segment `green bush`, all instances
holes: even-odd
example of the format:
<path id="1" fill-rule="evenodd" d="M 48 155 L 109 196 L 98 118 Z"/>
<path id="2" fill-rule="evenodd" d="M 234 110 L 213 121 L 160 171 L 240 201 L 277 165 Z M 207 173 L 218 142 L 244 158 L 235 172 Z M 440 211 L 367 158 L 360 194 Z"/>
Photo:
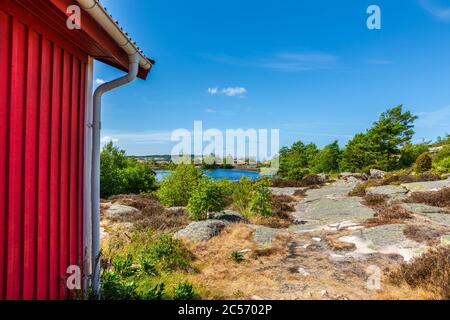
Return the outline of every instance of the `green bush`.
<path id="1" fill-rule="evenodd" d="M 242 177 L 238 183 L 234 186 L 232 196 L 233 208 L 239 212 L 243 214 L 247 213 L 249 203 L 251 199 L 253 188 L 253 184 L 250 179 L 246 177 Z"/>
<path id="2" fill-rule="evenodd" d="M 142 259 L 141 266 L 142 269 L 147 275 L 152 276 L 157 276 L 158 274 L 155 261 L 150 257 L 145 257 Z"/>
<path id="3" fill-rule="evenodd" d="M 450 156 L 448 157 L 443 159 L 438 162 L 433 164 L 433 172 L 440 175 L 441 174 L 450 173 Z"/>
<path id="4" fill-rule="evenodd" d="M 203 220 L 207 219 L 207 214 L 211 212 L 215 212 L 222 211 L 225 207 L 225 203 L 224 194 L 221 187 L 213 180 L 209 178 L 204 178 L 200 180 L 197 186 L 192 192 L 190 199 L 189 199 L 187 208 L 189 212 L 192 219 L 197 220 Z"/>
<path id="5" fill-rule="evenodd" d="M 331 144 L 326 146 L 318 153 L 314 159 L 312 166 L 312 172 L 317 173 L 333 173 L 339 171 L 339 164 L 341 156 L 341 151 L 339 147 L 338 141 L 335 141 Z"/>
<path id="6" fill-rule="evenodd" d="M 112 261 L 112 264 L 114 272 L 119 275 L 125 277 L 129 277 L 135 274 L 137 270 L 132 267 L 133 263 L 133 257 L 130 255 L 126 255 L 128 256 L 124 259 L 119 257 L 115 257 Z"/>
<path id="7" fill-rule="evenodd" d="M 113 195 L 124 194 L 130 194 L 149 193 L 157 189 L 156 188 L 155 175 L 149 164 L 139 162 L 135 159 L 127 158 L 125 151 L 119 149 L 110 142 L 103 147 L 100 158 L 100 191 L 102 199 Z"/>
<path id="8" fill-rule="evenodd" d="M 416 160 L 415 165 L 415 172 L 420 174 L 431 170 L 432 166 L 432 160 L 427 151 L 426 153 L 422 153 Z"/>
<path id="9" fill-rule="evenodd" d="M 306 145 L 302 142 L 298 141 L 289 148 L 284 147 L 280 151 L 279 164 L 279 168 L 278 175 L 284 178 L 291 179 L 301 179 L 310 172 L 308 168 L 314 164 L 314 160 L 319 152 L 318 147 L 314 144 L 310 144 Z"/>
<path id="10" fill-rule="evenodd" d="M 416 145 L 410 144 L 406 144 L 401 148 L 400 153 L 399 167 L 402 168 L 407 168 L 412 166 L 420 155 L 428 151 L 429 147 L 427 144 L 420 144 Z"/>
<path id="11" fill-rule="evenodd" d="M 245 216 L 260 215 L 266 216 L 272 214 L 272 195 L 269 189 L 271 182 L 269 179 L 260 179 L 256 181 L 252 181 L 244 176 L 239 182 L 235 184 L 232 197 L 233 203 L 233 208 Z"/>
<path id="12" fill-rule="evenodd" d="M 378 121 L 368 130 L 364 133 L 357 134 L 347 144 L 342 154 L 341 167 L 341 171 L 366 172 L 373 168 L 387 171 L 399 168 L 399 160 L 400 150 L 405 144 L 409 144 L 414 133 L 413 128 L 413 122 L 418 118 L 412 115 L 409 111 L 403 112 L 403 106 L 400 105 L 381 114 Z"/>
<path id="13" fill-rule="evenodd" d="M 125 283 L 116 273 L 108 271 L 104 271 L 101 276 L 100 297 L 103 300 L 134 300 L 139 299 L 139 295 L 137 292 L 137 285 L 133 282 L 129 283 Z"/>
<path id="14" fill-rule="evenodd" d="M 144 300 L 161 300 L 164 298 L 165 290 L 165 284 L 163 283 L 159 283 L 161 284 L 157 284 L 154 288 L 149 289 L 145 294 L 144 298 L 146 299 Z"/>
<path id="15" fill-rule="evenodd" d="M 238 263 L 242 262 L 244 259 L 244 257 L 242 253 L 238 251 L 233 251 L 230 255 L 231 259 L 234 261 Z"/>
<path id="16" fill-rule="evenodd" d="M 193 288 L 192 284 L 188 283 L 189 282 L 184 282 L 175 287 L 173 291 L 173 296 L 174 300 L 192 300 L 194 299 L 196 295 Z"/>
<path id="17" fill-rule="evenodd" d="M 450 157 L 450 145 L 445 145 L 441 150 L 437 151 L 435 155 L 433 157 L 433 161 L 437 163 L 445 159 Z"/>
<path id="18" fill-rule="evenodd" d="M 252 195 L 249 205 L 249 209 L 251 213 L 255 215 L 266 216 L 272 215 L 273 211 L 272 210 L 272 195 L 269 189 L 266 185 L 257 185 Z"/>
<path id="19" fill-rule="evenodd" d="M 195 166 L 186 164 L 180 164 L 165 177 L 163 179 L 160 184 L 160 189 L 156 192 L 162 204 L 170 207 L 179 206 L 186 206 L 188 203 L 193 191 L 197 186 L 202 177 L 202 174 Z"/>
<path id="20" fill-rule="evenodd" d="M 156 242 L 150 244 L 149 246 L 148 257 L 156 263 L 161 270 L 166 271 L 173 271 L 179 269 L 186 269 L 189 265 L 189 257 L 181 242 L 179 240 L 175 239 L 169 234 L 161 234 Z"/>

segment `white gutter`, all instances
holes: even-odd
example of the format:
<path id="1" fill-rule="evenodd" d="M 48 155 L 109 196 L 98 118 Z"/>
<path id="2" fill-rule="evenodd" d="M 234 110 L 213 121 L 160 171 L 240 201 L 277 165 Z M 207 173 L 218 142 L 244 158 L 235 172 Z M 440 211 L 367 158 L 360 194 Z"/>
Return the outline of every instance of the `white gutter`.
<path id="1" fill-rule="evenodd" d="M 100 265 L 99 261 L 100 255 L 100 154 L 101 112 L 101 99 L 103 94 L 114 89 L 129 83 L 136 79 L 139 69 L 140 54 L 137 52 L 130 56 L 129 57 L 129 73 L 122 77 L 100 85 L 95 91 L 93 101 L 93 121 L 92 126 L 93 130 L 92 147 L 92 174 L 91 178 L 92 184 L 91 188 L 92 196 L 92 257 L 93 261 L 92 270 L 92 286 L 94 293 L 97 297 L 100 297 Z"/>
<path id="2" fill-rule="evenodd" d="M 88 299 L 88 289 L 90 285 L 90 276 L 92 273 L 91 257 L 92 251 L 91 243 L 92 235 L 92 230 L 91 226 L 92 218 L 92 201 L 91 197 L 92 193 L 92 172 L 91 168 L 92 162 L 92 146 L 93 100 L 93 60 L 90 56 L 86 72 L 85 105 L 85 122 L 87 125 L 85 126 L 84 159 L 84 170 L 83 195 L 84 199 L 83 210 L 83 276 L 83 289 L 85 298 Z"/>
<path id="3" fill-rule="evenodd" d="M 138 53 L 139 55 L 139 66 L 144 69 L 148 70 L 152 67 L 152 63 L 128 36 L 118 25 L 108 13 L 98 0 L 77 0 L 81 7 L 91 15 L 114 40 L 129 56 Z"/>
<path id="4" fill-rule="evenodd" d="M 100 149 L 101 113 L 101 99 L 103 94 L 116 88 L 131 82 L 136 78 L 140 68 L 148 70 L 152 67 L 153 61 L 147 58 L 143 53 L 106 11 L 99 0 L 77 0 L 81 8 L 89 13 L 92 17 L 104 30 L 122 49 L 129 56 L 129 71 L 127 75 L 107 83 L 103 84 L 96 89 L 93 98 L 93 105 L 91 110 L 86 110 L 86 114 L 91 116 L 87 119 L 85 154 L 85 203 L 84 207 L 85 211 L 84 239 L 85 257 L 84 266 L 85 274 L 84 289 L 86 295 L 89 286 L 86 279 L 90 278 L 93 291 L 95 295 L 99 298 L 100 288 L 100 265 L 99 261 L 100 255 Z M 89 109 L 90 104 L 85 105 Z"/>

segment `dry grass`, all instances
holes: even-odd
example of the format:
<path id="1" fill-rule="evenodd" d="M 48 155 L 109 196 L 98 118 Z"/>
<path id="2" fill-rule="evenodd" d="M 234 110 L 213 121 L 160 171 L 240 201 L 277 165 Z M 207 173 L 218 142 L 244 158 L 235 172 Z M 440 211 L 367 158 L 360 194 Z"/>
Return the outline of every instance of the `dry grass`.
<path id="1" fill-rule="evenodd" d="M 312 174 L 307 176 L 304 179 L 298 180 L 285 179 L 277 178 L 272 179 L 272 187 L 277 187 L 281 188 L 288 187 L 310 187 L 321 186 L 325 184 L 325 183 L 318 175 Z"/>
<path id="2" fill-rule="evenodd" d="M 449 300 L 450 298 L 450 247 L 446 246 L 433 249 L 419 257 L 414 259 L 411 263 L 404 263 L 396 270 L 390 273 L 389 277 L 392 282 L 397 285 L 405 284 L 414 289 L 418 288 L 433 293 L 437 298 Z"/>
<path id="3" fill-rule="evenodd" d="M 293 224 L 293 216 L 289 213 L 295 211 L 293 203 L 297 201 L 293 197 L 286 195 L 272 195 L 272 206 L 273 216 L 260 216 L 256 215 L 248 217 L 248 219 L 251 224 L 262 225 L 267 226 L 273 228 L 286 228 Z"/>
<path id="4" fill-rule="evenodd" d="M 338 239 L 334 236 L 330 237 L 327 237 L 325 240 L 329 248 L 333 251 L 340 251 L 338 252 L 345 251 L 351 251 L 356 249 L 356 247 L 354 243 L 345 242 Z"/>
<path id="5" fill-rule="evenodd" d="M 374 218 L 368 219 L 364 222 L 365 227 L 370 227 L 382 225 L 391 224 L 404 223 L 405 220 L 413 218 L 409 212 L 398 205 L 389 206 L 385 205 L 378 208 L 378 212 L 376 213 Z"/>
<path id="6" fill-rule="evenodd" d="M 144 228 L 149 228 L 153 230 L 167 232 L 175 232 L 181 229 L 190 223 L 190 220 L 187 214 L 183 209 L 173 210 L 169 210 L 163 207 L 155 196 L 133 195 L 121 195 L 109 198 L 109 202 L 130 206 L 140 210 L 142 214 L 135 215 L 128 217 L 126 222 L 132 222 L 137 229 Z"/>
<path id="7" fill-rule="evenodd" d="M 408 238 L 417 242 L 424 242 L 430 245 L 436 244 L 439 240 L 440 237 L 446 233 L 446 231 L 429 226 L 409 225 L 405 227 L 403 232 Z"/>
<path id="8" fill-rule="evenodd" d="M 439 191 L 423 192 L 413 192 L 408 198 L 405 202 L 416 203 L 421 203 L 433 206 L 440 207 L 445 207 L 450 208 L 450 188 L 445 188 Z"/>
<path id="9" fill-rule="evenodd" d="M 306 197 L 306 193 L 307 189 L 299 189 L 294 192 L 293 197 L 295 197 L 297 199 L 304 199 L 302 198 Z"/>
<path id="10" fill-rule="evenodd" d="M 355 187 L 349 194 L 349 196 L 364 196 L 366 193 L 366 189 L 371 187 L 389 185 L 399 185 L 403 183 L 423 182 L 432 181 L 437 181 L 442 179 L 438 176 L 430 173 L 425 173 L 421 175 L 415 175 L 400 173 L 402 174 L 393 174 L 383 179 L 374 179 L 359 183 Z"/>
<path id="11" fill-rule="evenodd" d="M 375 194 L 366 194 L 363 199 L 363 201 L 362 203 L 367 206 L 374 207 L 382 205 L 386 203 L 389 198 L 387 195 Z"/>
<path id="12" fill-rule="evenodd" d="M 281 258 L 285 252 L 284 242 L 280 240 L 276 241 L 271 248 L 263 249 L 259 248 L 252 238 L 253 229 L 243 224 L 238 224 L 228 227 L 218 236 L 206 242 L 190 243 L 188 244 L 190 251 L 196 255 L 195 267 L 202 272 L 196 275 L 192 275 L 192 279 L 194 283 L 201 283 L 208 289 L 204 291 L 214 292 L 214 299 L 219 295 L 223 298 L 235 298 L 239 292 L 245 292 L 243 298 L 249 298 L 246 293 L 253 292 L 253 293 L 264 292 L 264 288 L 276 286 L 276 282 L 260 273 L 256 273 L 254 268 Z M 244 260 L 240 263 L 236 263 L 230 258 L 230 254 L 235 251 L 241 251 L 244 255 Z"/>

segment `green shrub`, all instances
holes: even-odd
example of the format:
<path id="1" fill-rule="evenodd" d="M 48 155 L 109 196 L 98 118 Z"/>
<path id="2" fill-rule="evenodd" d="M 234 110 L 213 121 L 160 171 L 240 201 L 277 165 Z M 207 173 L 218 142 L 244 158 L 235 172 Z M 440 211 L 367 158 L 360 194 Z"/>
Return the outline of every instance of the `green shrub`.
<path id="1" fill-rule="evenodd" d="M 432 169 L 432 160 L 427 151 L 426 153 L 422 153 L 416 160 L 415 165 L 415 169 L 416 173 L 424 173 Z"/>
<path id="2" fill-rule="evenodd" d="M 259 215 L 266 216 L 272 214 L 272 196 L 268 186 L 271 186 L 271 180 L 267 179 L 261 179 L 252 182 L 249 178 L 243 177 L 234 187 L 232 198 L 233 200 L 233 208 L 245 216 Z"/>
<path id="3" fill-rule="evenodd" d="M 195 166 L 186 164 L 180 164 L 165 177 L 163 179 L 160 184 L 160 189 L 156 192 L 162 204 L 170 207 L 179 206 L 185 206 L 187 205 L 193 191 L 197 186 L 202 177 L 202 174 Z"/>
<path id="4" fill-rule="evenodd" d="M 445 173 L 449 173 L 450 171 L 450 156 L 448 157 L 443 159 L 434 166 L 438 171 L 441 174 Z"/>
<path id="5" fill-rule="evenodd" d="M 238 251 L 233 251 L 230 255 L 231 259 L 238 263 L 243 261 L 244 259 L 244 257 L 242 253 Z"/>
<path id="6" fill-rule="evenodd" d="M 125 151 L 119 149 L 110 142 L 103 147 L 100 158 L 100 191 L 102 199 L 113 195 L 124 194 L 130 194 L 149 193 L 156 190 L 155 174 L 148 164 L 139 162 L 135 159 L 127 158 Z"/>
<path id="7" fill-rule="evenodd" d="M 129 277 L 135 274 L 137 270 L 132 267 L 133 263 L 133 257 L 130 255 L 126 255 L 128 256 L 124 259 L 119 257 L 117 257 L 112 260 L 112 264 L 114 272 L 119 275 L 125 277 Z"/>
<path id="8" fill-rule="evenodd" d="M 409 111 L 403 112 L 403 106 L 401 105 L 381 113 L 378 121 L 374 123 L 372 127 L 364 133 L 356 134 L 347 144 L 342 154 L 341 166 L 341 170 L 345 171 L 360 172 L 366 172 L 373 168 L 388 171 L 398 168 L 400 150 L 405 144 L 409 144 L 414 133 L 413 128 L 413 124 L 417 117 L 412 115 Z"/>
<path id="9" fill-rule="evenodd" d="M 136 290 L 137 290 L 137 285 L 133 282 L 129 283 L 125 283 L 118 275 L 113 272 L 107 271 L 103 271 L 101 277 L 100 298 L 103 300 L 134 300 L 139 299 L 139 295 Z"/>
<path id="10" fill-rule="evenodd" d="M 159 283 L 161 284 L 157 284 L 154 288 L 149 289 L 145 294 L 144 298 L 146 299 L 144 300 L 162 300 L 164 297 L 165 291 L 165 287 L 164 283 Z"/>
<path id="11" fill-rule="evenodd" d="M 188 283 L 189 282 L 184 282 L 175 287 L 173 291 L 173 296 L 174 300 L 192 300 L 194 299 L 196 295 L 193 288 L 192 284 Z"/>
<path id="12" fill-rule="evenodd" d="M 413 165 L 418 157 L 425 152 L 427 152 L 429 147 L 427 144 L 420 144 L 416 145 L 410 144 L 406 144 L 401 148 L 400 153 L 401 154 L 399 162 L 399 166 L 402 168 L 407 168 Z"/>
<path id="13" fill-rule="evenodd" d="M 339 147 L 338 141 L 334 141 L 333 143 L 324 147 L 315 157 L 313 162 L 312 171 L 316 173 L 331 173 L 339 171 L 339 164 L 341 155 L 341 151 Z"/>
<path id="14" fill-rule="evenodd" d="M 168 271 L 173 271 L 179 269 L 186 269 L 189 265 L 189 257 L 181 242 L 179 240 L 175 239 L 169 234 L 161 234 L 156 242 L 150 244 L 149 249 L 148 257 L 154 261 L 158 265 L 161 270 Z"/>
<path id="15" fill-rule="evenodd" d="M 191 218 L 195 220 L 203 220 L 207 219 L 207 214 L 211 212 L 215 212 L 222 211 L 225 207 L 225 203 L 224 194 L 221 187 L 213 180 L 209 178 L 202 178 L 195 189 L 193 190 L 187 206 Z"/>
<path id="16" fill-rule="evenodd" d="M 442 149 L 436 152 L 434 156 L 433 157 L 433 161 L 437 163 L 445 159 L 450 157 L 450 145 L 444 145 Z"/>
<path id="17" fill-rule="evenodd" d="M 152 276 L 157 276 L 158 274 L 155 261 L 152 258 L 148 257 L 144 257 L 142 260 L 141 267 L 142 269 L 147 275 Z"/>
<path id="18" fill-rule="evenodd" d="M 272 215 L 272 195 L 269 189 L 266 185 L 257 185 L 252 195 L 249 205 L 250 212 L 255 215 L 266 216 Z"/>
<path id="19" fill-rule="evenodd" d="M 250 179 L 246 177 L 242 177 L 238 183 L 234 187 L 232 195 L 233 207 L 234 209 L 243 214 L 247 213 L 249 203 L 251 199 L 253 188 L 253 184 Z"/>

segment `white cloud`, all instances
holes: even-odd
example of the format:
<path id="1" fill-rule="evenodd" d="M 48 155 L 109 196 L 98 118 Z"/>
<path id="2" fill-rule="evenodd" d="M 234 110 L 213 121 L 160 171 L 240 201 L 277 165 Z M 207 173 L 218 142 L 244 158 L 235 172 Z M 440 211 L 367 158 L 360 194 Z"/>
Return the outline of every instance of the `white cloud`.
<path id="1" fill-rule="evenodd" d="M 219 88 L 217 87 L 210 87 L 212 88 L 208 88 L 208 93 L 212 94 L 210 95 L 215 95 L 219 93 Z"/>
<path id="2" fill-rule="evenodd" d="M 206 108 L 205 111 L 207 113 L 214 113 L 217 111 L 211 108 Z"/>
<path id="3" fill-rule="evenodd" d="M 208 88 L 208 93 L 210 93 L 212 95 L 217 95 L 221 94 L 232 97 L 233 96 L 241 96 L 246 93 L 247 93 L 247 89 L 243 87 L 239 87 L 237 86 L 235 87 L 230 87 L 219 89 L 221 88 L 217 87 Z"/>
<path id="4" fill-rule="evenodd" d="M 119 139 L 111 137 L 112 136 L 104 136 L 101 140 L 101 142 L 102 144 L 106 144 L 110 142 L 116 143 L 119 142 Z"/>
<path id="5" fill-rule="evenodd" d="M 228 88 L 224 88 L 222 91 L 222 93 L 228 96 L 237 96 L 245 94 L 247 91 L 247 89 L 243 87 L 230 87 Z"/>
<path id="6" fill-rule="evenodd" d="M 437 19 L 440 20 L 450 22 L 450 7 L 445 7 L 441 5 L 437 4 L 435 0 L 420 0 L 419 2 L 424 9 L 433 16 Z"/>
<path id="7" fill-rule="evenodd" d="M 120 141 L 122 145 L 132 144 L 154 144 L 167 143 L 171 141 L 171 132 L 167 131 L 163 131 L 159 132 L 111 132 L 101 139 L 107 142 L 111 141 L 116 142 Z"/>
<path id="8" fill-rule="evenodd" d="M 253 67 L 271 69 L 284 72 L 302 72 L 306 71 L 330 69 L 336 66 L 338 59 L 336 55 L 324 52 L 280 52 L 282 53 L 273 54 L 262 57 L 250 57 L 244 58 L 220 55 L 219 56 L 211 55 L 205 55 L 206 58 L 216 62 L 246 67 Z"/>
<path id="9" fill-rule="evenodd" d="M 331 67 L 337 61 L 337 57 L 331 54 L 318 52 L 316 53 L 282 53 L 278 54 L 271 58 L 267 59 L 263 59 L 259 61 L 260 66 L 265 68 L 274 69 L 281 71 L 290 72 L 297 72 L 314 70 L 327 69 Z"/>
<path id="10" fill-rule="evenodd" d="M 106 81 L 104 79 L 98 78 L 95 80 L 95 84 L 100 85 L 104 84 Z"/>

